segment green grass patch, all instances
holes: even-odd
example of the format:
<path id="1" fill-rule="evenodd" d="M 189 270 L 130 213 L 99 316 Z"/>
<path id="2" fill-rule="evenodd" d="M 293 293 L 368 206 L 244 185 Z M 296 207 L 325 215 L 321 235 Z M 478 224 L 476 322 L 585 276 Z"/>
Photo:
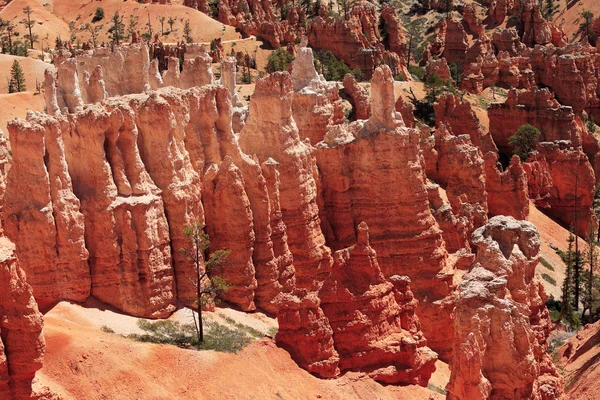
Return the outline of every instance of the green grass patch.
<path id="1" fill-rule="evenodd" d="M 543 266 L 551 271 L 555 271 L 554 267 L 546 260 L 544 258 L 540 258 L 540 262 Z"/>
<path id="2" fill-rule="evenodd" d="M 431 383 L 428 383 L 428 389 L 440 394 L 446 395 L 447 393 L 447 391 L 443 388 L 441 388 Z"/>
<path id="3" fill-rule="evenodd" d="M 548 275 L 544 273 L 540 276 L 542 276 L 542 280 L 543 279 L 549 283 L 554 286 L 556 286 L 556 280 Z"/>
<path id="4" fill-rule="evenodd" d="M 240 326 L 231 327 L 214 321 L 204 321 L 204 341 L 200 343 L 197 338 L 196 332 L 193 324 L 180 324 L 175 321 L 162 320 L 158 321 L 154 321 L 138 320 L 138 327 L 146 333 L 140 334 L 132 334 L 125 336 L 136 341 L 160 344 L 169 344 L 184 348 L 191 348 L 199 350 L 213 350 L 221 352 L 238 352 L 255 339 L 265 335 L 250 327 L 243 326 L 243 330 Z"/>

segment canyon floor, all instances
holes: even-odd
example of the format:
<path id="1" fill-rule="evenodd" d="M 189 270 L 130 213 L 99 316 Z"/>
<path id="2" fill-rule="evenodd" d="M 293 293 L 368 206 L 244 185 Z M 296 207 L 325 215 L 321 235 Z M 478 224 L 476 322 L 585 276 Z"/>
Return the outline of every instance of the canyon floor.
<path id="1" fill-rule="evenodd" d="M 64 302 L 57 305 L 44 316 L 47 347 L 46 360 L 43 369 L 39 371 L 36 385 L 49 387 L 66 400 L 77 399 L 122 399 L 126 398 L 145 399 L 311 399 L 393 399 L 400 400 L 445 398 L 439 393 L 446 384 L 450 374 L 446 364 L 438 362 L 436 371 L 430 382 L 430 387 L 438 391 L 418 386 L 401 387 L 384 386 L 361 374 L 350 372 L 335 380 L 321 380 L 299 368 L 286 351 L 276 346 L 273 339 L 267 337 L 252 343 L 236 354 L 181 349 L 175 346 L 141 343 L 123 337 L 119 334 L 136 332 L 136 318 L 116 313 L 96 302 L 83 306 Z M 225 308 L 218 308 L 216 312 L 209 314 L 209 319 L 225 315 L 241 323 L 259 328 L 276 325 L 276 321 L 261 314 L 248 314 Z M 189 313 L 181 309 L 170 318 L 185 320 Z M 102 326 L 111 328 L 115 333 L 101 331 Z"/>

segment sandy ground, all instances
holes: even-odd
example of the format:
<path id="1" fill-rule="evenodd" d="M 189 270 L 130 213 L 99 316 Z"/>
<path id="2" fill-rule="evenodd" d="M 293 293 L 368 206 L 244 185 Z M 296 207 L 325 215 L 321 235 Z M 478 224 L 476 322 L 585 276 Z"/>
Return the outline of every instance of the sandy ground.
<path id="1" fill-rule="evenodd" d="M 25 118 L 28 110 L 44 111 L 45 105 L 43 94 L 36 95 L 32 92 L 20 92 L 22 93 L 8 94 L 0 94 L 0 104 L 2 105 L 0 108 L 0 130 L 2 130 L 5 137 L 9 136 L 8 131 L 5 124 L 16 117 Z"/>
<path id="2" fill-rule="evenodd" d="M 579 25 L 584 21 L 581 17 L 581 13 L 586 10 L 591 11 L 596 17 L 600 16 L 600 2 L 597 0 L 567 0 L 569 1 L 554 2 L 560 6 L 560 10 L 554 15 L 554 22 L 561 26 L 570 41 L 574 38 L 578 41 L 580 36 L 577 33 L 579 29 Z"/>
<path id="3" fill-rule="evenodd" d="M 596 400 L 600 391 L 600 345 L 600 322 L 587 325 L 568 341 L 564 346 L 560 348 L 555 357 L 565 382 L 568 394 L 571 399 L 584 400 Z"/>
<path id="4" fill-rule="evenodd" d="M 40 50 L 41 46 L 54 48 L 54 43 L 57 35 L 65 39 L 69 37 L 69 23 L 52 13 L 51 9 L 42 5 L 45 4 L 51 4 L 46 1 L 24 0 L 14 0 L 0 12 L 0 18 L 11 22 L 15 27 L 15 31 L 19 32 L 19 36 L 12 39 L 25 40 L 23 36 L 27 33 L 27 29 L 25 25 L 19 22 L 26 18 L 22 9 L 28 6 L 32 9 L 31 19 L 37 21 L 32 28 L 32 33 L 38 36 L 39 42 L 33 45 Z M 71 8 L 77 9 L 74 3 L 71 1 Z"/>
<path id="5" fill-rule="evenodd" d="M 431 390 L 417 386 L 403 387 L 383 386 L 357 373 L 347 373 L 335 380 L 321 380 L 298 368 L 287 352 L 276 347 L 272 339 L 266 338 L 256 341 L 237 354 L 184 350 L 173 346 L 139 343 L 115 334 L 102 332 L 97 326 L 109 323 L 112 328 L 126 330 L 131 329 L 131 319 L 108 310 L 91 309 L 67 303 L 60 303 L 45 315 L 45 330 L 47 349 L 44 366 L 38 374 L 38 385 L 47 385 L 67 399 L 139 399 L 341 399 L 394 399 L 398 400 L 443 399 L 443 396 Z M 217 313 L 221 312 L 241 321 L 253 319 L 267 326 L 270 322 L 261 319 L 268 317 L 218 309 Z M 444 387 L 449 376 L 447 366 L 440 362 L 438 370 L 432 381 L 437 387 Z"/>
<path id="6" fill-rule="evenodd" d="M 55 69 L 53 65 L 30 57 L 22 57 L 0 54 L 0 94 L 8 94 L 8 82 L 10 78 L 10 71 L 14 60 L 18 60 L 23 70 L 26 80 L 26 86 L 29 91 L 35 91 L 36 85 L 36 79 L 41 85 L 44 81 L 44 71 L 49 68 Z"/>
<path id="7" fill-rule="evenodd" d="M 61 19 L 66 22 L 75 21 L 77 27 L 82 26 L 86 23 L 90 23 L 97 7 L 103 7 L 105 14 L 105 18 L 94 25 L 103 25 L 97 43 L 104 41 L 108 42 L 107 31 L 110 26 L 110 19 L 117 10 L 124 17 L 125 29 L 129 28 L 129 20 L 131 16 L 138 16 L 137 30 L 142 33 L 146 31 L 146 24 L 149 18 L 154 34 L 161 31 L 159 16 L 166 16 L 174 19 L 173 32 L 162 39 L 166 42 L 175 42 L 183 39 L 183 29 L 186 20 L 190 19 L 191 35 L 195 42 L 208 42 L 219 36 L 224 40 L 234 40 L 241 39 L 240 34 L 236 32 L 234 28 L 223 24 L 194 9 L 177 4 L 141 4 L 136 1 L 130 0 L 123 1 L 119 0 L 61 0 L 48 3 L 51 10 Z M 86 32 L 81 32 L 76 36 L 82 40 L 86 40 L 91 36 Z M 169 31 L 168 25 L 165 21 L 164 28 Z"/>

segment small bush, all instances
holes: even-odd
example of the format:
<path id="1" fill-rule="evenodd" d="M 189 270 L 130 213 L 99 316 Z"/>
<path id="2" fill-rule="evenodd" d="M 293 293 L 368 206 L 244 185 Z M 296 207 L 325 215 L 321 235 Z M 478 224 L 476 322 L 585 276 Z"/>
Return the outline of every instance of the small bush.
<path id="1" fill-rule="evenodd" d="M 514 154 L 519 156 L 522 162 L 526 162 L 534 148 L 541 134 L 541 132 L 535 127 L 529 124 L 525 124 L 520 127 L 514 135 L 509 138 L 509 144 L 514 147 Z"/>
<path id="2" fill-rule="evenodd" d="M 235 329 L 215 321 L 204 321 L 205 331 L 204 340 L 202 343 L 198 342 L 194 326 L 191 324 L 184 324 L 182 325 L 175 321 L 162 320 L 153 322 L 144 320 L 138 320 L 138 327 L 147 333 L 141 334 L 131 334 L 126 337 L 138 341 L 159 344 L 169 344 L 184 348 L 194 348 L 198 350 L 213 350 L 221 352 L 237 352 L 251 342 L 254 338 L 263 337 L 264 334 L 254 329 L 235 322 Z"/>
<path id="3" fill-rule="evenodd" d="M 418 66 L 412 65 L 414 66 L 409 66 L 408 70 L 414 78 L 420 80 L 418 81 L 423 81 L 425 77 L 426 72 L 425 69 Z"/>
<path id="4" fill-rule="evenodd" d="M 99 7 L 95 9 L 96 10 L 92 20 L 92 23 L 95 23 L 101 21 L 104 17 L 105 16 L 103 8 Z"/>
<path id="5" fill-rule="evenodd" d="M 267 64 L 266 68 L 267 72 L 272 73 L 278 71 L 286 71 L 290 63 L 294 60 L 294 56 L 290 53 L 284 48 L 281 47 L 269 55 Z"/>
<path id="6" fill-rule="evenodd" d="M 105 325 L 102 325 L 101 328 L 102 331 L 106 333 L 115 333 L 115 331 L 111 328 Z"/>
<path id="7" fill-rule="evenodd" d="M 543 272 L 542 277 L 543 279 L 549 283 L 554 286 L 556 286 L 556 280 L 548 275 L 544 273 Z"/>
<path id="8" fill-rule="evenodd" d="M 555 271 L 554 267 L 546 260 L 544 258 L 540 258 L 540 262 L 543 266 L 551 271 Z"/>
<path id="9" fill-rule="evenodd" d="M 330 51 L 317 50 L 315 53 L 315 66 L 317 71 L 321 72 L 327 81 L 342 81 L 347 73 L 351 73 L 350 67 L 340 60 Z"/>

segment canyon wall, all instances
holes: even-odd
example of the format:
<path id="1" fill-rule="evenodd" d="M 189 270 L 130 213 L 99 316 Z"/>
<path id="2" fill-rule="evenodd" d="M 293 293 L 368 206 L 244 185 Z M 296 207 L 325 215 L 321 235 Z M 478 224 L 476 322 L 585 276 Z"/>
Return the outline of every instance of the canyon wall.
<path id="1" fill-rule="evenodd" d="M 26 400 L 32 398 L 32 381 L 36 373 L 42 366 L 45 343 L 42 332 L 43 322 L 42 315 L 39 311 L 30 287 L 15 255 L 14 245 L 5 237 L 0 237 L 0 383 L 0 399 Z"/>

